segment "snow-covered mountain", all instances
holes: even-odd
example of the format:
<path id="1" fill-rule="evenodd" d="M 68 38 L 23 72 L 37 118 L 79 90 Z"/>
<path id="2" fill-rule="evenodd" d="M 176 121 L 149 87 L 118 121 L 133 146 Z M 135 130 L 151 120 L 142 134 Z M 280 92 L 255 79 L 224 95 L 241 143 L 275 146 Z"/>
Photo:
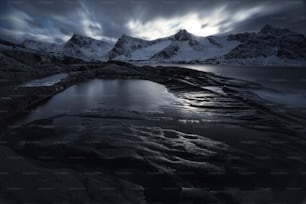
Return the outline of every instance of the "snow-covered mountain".
<path id="1" fill-rule="evenodd" d="M 80 35 L 74 34 L 65 44 L 63 49 L 63 53 L 66 55 L 83 59 L 84 60 L 90 60 L 88 61 L 97 60 L 104 61 L 108 60 L 108 55 L 109 51 L 113 48 L 113 44 L 103 41 L 94 39 Z"/>
<path id="2" fill-rule="evenodd" d="M 103 41 L 94 39 L 80 35 L 75 34 L 65 43 L 60 45 L 51 43 L 36 41 L 27 39 L 20 44 L 25 47 L 33 50 L 42 51 L 47 53 L 51 53 L 58 56 L 62 56 L 63 55 L 81 59 L 87 61 L 97 60 L 104 61 L 108 60 L 108 53 L 113 48 L 113 44 Z"/>
<path id="3" fill-rule="evenodd" d="M 213 57 L 221 56 L 229 51 L 239 44 L 238 40 L 236 42 L 228 40 L 226 37 L 216 37 L 212 36 L 207 38 L 195 36 L 185 30 L 180 30 L 179 32 L 172 36 L 151 41 L 148 41 L 136 38 L 130 37 L 125 35 L 121 36 L 110 53 L 110 59 L 126 61 L 140 61 L 163 62 L 188 62 L 194 60 L 204 60 Z"/>
<path id="4" fill-rule="evenodd" d="M 170 44 L 171 40 L 168 38 L 163 38 L 151 41 L 143 40 L 144 39 L 134 38 L 126 35 L 122 35 L 118 40 L 114 47 L 110 52 L 109 54 L 109 58 L 113 60 L 132 61 L 143 61 L 148 60 L 155 54 L 159 51 L 165 48 Z"/>
<path id="5" fill-rule="evenodd" d="M 266 24 L 258 33 L 245 33 L 233 34 L 225 36 L 217 36 L 199 37 L 187 32 L 186 30 L 181 30 L 172 36 L 151 41 L 148 41 L 123 35 L 117 42 L 114 47 L 110 52 L 110 59 L 125 61 L 145 61 L 154 63 L 197 63 L 230 64 L 253 65 L 306 65 L 306 43 L 305 36 L 291 31 L 287 29 L 276 28 Z"/>
<path id="6" fill-rule="evenodd" d="M 265 25 L 258 33 L 246 33 L 231 35 L 227 36 L 230 41 L 240 41 L 239 45 L 223 56 L 217 58 L 206 60 L 209 62 L 228 64 L 245 64 L 249 65 L 253 64 L 258 65 L 280 65 L 284 64 L 301 65 L 305 65 L 306 59 L 306 39 L 304 35 L 287 30 L 289 29 L 276 28 L 269 25 Z"/>
<path id="7" fill-rule="evenodd" d="M 226 37 L 222 36 L 199 37 L 187 32 L 186 30 L 182 30 L 170 37 L 171 43 L 164 49 L 158 52 L 150 59 L 151 61 L 170 62 L 183 62 L 198 61 L 202 61 L 210 58 L 215 57 L 221 56 L 227 53 L 240 43 L 237 41 L 229 41 Z"/>
<path id="8" fill-rule="evenodd" d="M 231 34 L 224 36 L 214 36 L 202 37 L 193 35 L 185 30 L 181 30 L 175 34 L 171 36 L 150 41 L 124 35 L 121 36 L 115 44 L 102 41 L 75 34 L 65 43 L 61 45 L 39 42 L 31 40 L 26 40 L 20 45 L 33 50 L 44 51 L 59 56 L 68 56 L 88 61 L 98 60 L 99 61 L 115 60 L 128 62 L 143 61 L 153 63 L 200 63 L 223 64 L 260 65 L 306 65 L 306 40 L 305 35 L 293 32 L 287 29 L 276 28 L 266 24 L 259 32 Z"/>
<path id="9" fill-rule="evenodd" d="M 51 48 L 47 46 L 45 50 L 40 46 L 45 46 L 48 44 L 40 43 L 36 44 L 35 42 L 26 44 L 34 47 L 32 48 L 27 48 L 22 44 L 18 44 L 0 39 L 0 67 L 2 70 L 9 69 L 17 71 L 21 71 L 25 69 L 47 65 L 62 64 L 77 63 L 82 61 L 79 59 L 75 58 L 61 54 L 55 53 L 51 53 L 47 48 Z M 38 44 L 39 46 L 33 46 Z"/>

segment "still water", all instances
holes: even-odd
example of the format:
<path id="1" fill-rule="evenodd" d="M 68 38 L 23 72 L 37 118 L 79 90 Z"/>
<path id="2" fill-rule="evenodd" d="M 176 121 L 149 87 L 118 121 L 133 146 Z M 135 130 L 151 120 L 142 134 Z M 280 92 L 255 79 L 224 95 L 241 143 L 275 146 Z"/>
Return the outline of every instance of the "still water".
<path id="1" fill-rule="evenodd" d="M 78 113 L 89 112 L 94 109 L 100 108 L 110 110 L 116 110 L 144 112 L 157 112 L 161 111 L 163 107 L 169 105 L 176 100 L 172 94 L 168 93 L 166 88 L 162 85 L 146 80 L 107 80 L 95 79 L 87 82 L 75 85 L 54 96 L 44 104 L 32 111 L 27 117 L 22 120 L 22 123 L 44 118 L 46 118 L 66 113 Z"/>

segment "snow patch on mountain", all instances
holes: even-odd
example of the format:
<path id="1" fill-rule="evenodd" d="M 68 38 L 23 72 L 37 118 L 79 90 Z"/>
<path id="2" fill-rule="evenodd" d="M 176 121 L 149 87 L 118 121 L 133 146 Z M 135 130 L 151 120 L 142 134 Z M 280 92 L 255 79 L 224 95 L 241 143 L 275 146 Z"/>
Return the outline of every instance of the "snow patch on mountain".
<path id="1" fill-rule="evenodd" d="M 108 52 L 112 49 L 113 45 L 113 44 L 103 41 L 97 40 L 87 37 L 75 34 L 65 43 L 63 50 L 63 53 L 66 55 L 82 59 L 88 61 L 98 60 L 103 61 L 108 60 Z"/>
<path id="2" fill-rule="evenodd" d="M 167 39 L 163 39 L 165 40 L 153 41 L 151 44 L 151 45 L 138 49 L 131 53 L 130 58 L 131 60 L 138 61 L 144 61 L 149 59 L 153 57 L 153 56 L 156 52 L 157 51 L 162 50 L 169 46 L 171 42 L 171 40 Z"/>
<path id="3" fill-rule="evenodd" d="M 36 41 L 27 39 L 20 44 L 25 47 L 33 50 L 40 51 L 53 54 L 57 56 L 68 56 L 81 59 L 85 61 L 90 61 L 97 60 L 104 61 L 108 60 L 108 53 L 112 48 L 114 44 L 103 41 L 97 40 L 91 38 L 76 34 L 74 34 L 67 42 L 61 45 L 51 43 Z"/>
<path id="4" fill-rule="evenodd" d="M 155 54 L 150 60 L 161 62 L 184 62 L 199 61 L 203 61 L 207 59 L 224 55 L 240 43 L 237 41 L 230 41 L 224 36 L 217 36 L 201 37 L 195 36 L 191 34 L 186 31 L 181 31 L 175 35 L 172 39 L 172 43 L 166 48 Z"/>
<path id="5" fill-rule="evenodd" d="M 186 30 L 180 30 L 179 32 L 172 36 L 151 41 L 148 41 L 123 35 L 117 42 L 114 47 L 110 53 L 110 59 L 125 61 L 139 61 L 162 62 L 187 62 L 195 60 L 204 60 L 213 57 L 224 55 L 232 49 L 239 44 L 239 41 L 231 41 L 224 37 L 211 36 L 206 38 L 207 37 L 199 37 L 187 32 Z"/>
<path id="6" fill-rule="evenodd" d="M 227 64 L 254 65 L 287 65 L 306 66 L 306 39 L 304 35 L 285 29 L 265 25 L 259 32 L 231 34 L 226 36 L 214 36 L 202 37 L 193 35 L 185 30 L 181 30 L 175 34 L 171 36 L 150 41 L 124 35 L 121 36 L 116 43 L 110 43 L 75 34 L 65 43 L 61 45 L 30 40 L 26 40 L 20 45 L 1 40 L 0 46 L 8 47 L 2 57 L 8 62 L 12 62 L 10 58 L 11 49 L 23 49 L 30 48 L 26 51 L 40 51 L 37 53 L 50 53 L 58 58 L 62 58 L 67 57 L 80 59 L 84 61 L 103 61 L 114 60 L 132 62 L 143 61 L 153 63 L 192 63 Z"/>
<path id="7" fill-rule="evenodd" d="M 294 65 L 298 66 L 305 65 L 306 59 L 306 39 L 304 35 L 293 32 L 287 29 L 276 28 L 269 25 L 265 25 L 258 33 L 247 33 L 231 35 L 227 36 L 229 40 L 238 41 L 241 43 L 229 52 L 220 57 L 209 59 L 205 61 L 208 63 L 224 64 L 259 65 Z"/>
<path id="8" fill-rule="evenodd" d="M 109 56 L 110 59 L 125 60 L 131 60 L 131 56 L 133 52 L 139 49 L 144 48 L 150 45 L 151 44 L 150 41 L 143 40 L 138 38 L 134 38 L 126 35 L 122 35 L 118 40 L 115 45 L 113 49 L 110 51 Z"/>

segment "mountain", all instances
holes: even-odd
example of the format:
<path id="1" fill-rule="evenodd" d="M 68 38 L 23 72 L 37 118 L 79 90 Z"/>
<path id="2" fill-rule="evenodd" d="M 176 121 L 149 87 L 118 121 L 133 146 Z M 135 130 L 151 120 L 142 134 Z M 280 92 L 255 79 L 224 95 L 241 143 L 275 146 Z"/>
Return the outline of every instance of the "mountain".
<path id="1" fill-rule="evenodd" d="M 126 35 L 122 35 L 118 40 L 115 45 L 113 49 L 111 50 L 109 54 L 109 58 L 114 60 L 131 61 L 149 60 L 156 52 L 167 47 L 170 42 L 167 38 L 150 41 L 145 40 L 128 36 Z"/>
<path id="2" fill-rule="evenodd" d="M 22 45 L 3 40 L 0 40 L 0 64 L 2 69 L 12 69 L 20 71 L 22 69 L 32 65 L 37 64 L 47 63 L 52 61 L 52 57 L 45 54 L 42 54 L 35 50 L 30 49 L 26 48 Z"/>
<path id="3" fill-rule="evenodd" d="M 1 71 L 6 70 L 10 70 L 21 71 L 35 67 L 39 67 L 47 65 L 61 64 L 74 63 L 81 62 L 81 60 L 76 58 L 71 57 L 52 53 L 40 46 L 46 46 L 45 48 L 50 48 L 46 45 L 51 45 L 47 43 L 39 43 L 33 42 L 29 43 L 30 41 L 27 43 L 18 44 L 0 39 L 0 65 Z M 35 49 L 24 47 L 32 45 Z M 39 46 L 33 46 L 38 44 Z"/>
<path id="4" fill-rule="evenodd" d="M 152 61 L 169 62 L 188 62 L 197 60 L 198 61 L 206 60 L 206 59 L 214 57 L 221 56 L 228 52 L 236 46 L 237 46 L 238 42 L 232 41 L 227 40 L 227 38 L 222 36 L 216 36 L 202 37 L 196 36 L 190 33 L 185 30 L 181 30 L 173 36 L 170 37 L 171 43 L 164 49 L 155 54 L 150 60 Z"/>
<path id="5" fill-rule="evenodd" d="M 54 44 L 55 43 L 42 42 L 29 39 L 25 39 L 21 44 L 23 46 L 27 48 L 39 51 L 50 52 L 59 53 L 61 52 L 63 47 L 62 45 Z"/>
<path id="6" fill-rule="evenodd" d="M 293 65 L 306 66 L 306 39 L 304 35 L 286 29 L 265 25 L 260 31 L 249 33 L 250 32 L 218 36 L 214 36 L 202 37 L 194 35 L 185 30 L 180 30 L 175 34 L 168 37 L 156 39 L 151 41 L 133 37 L 126 35 L 122 35 L 115 44 L 93 39 L 85 36 L 75 34 L 65 43 L 61 45 L 30 40 L 26 40 L 19 46 L 30 49 L 55 55 L 58 57 L 67 56 L 80 59 L 86 61 L 102 61 L 113 60 L 129 62 L 145 61 L 151 63 L 197 63 L 220 64 L 257 65 Z M 10 44 L 3 40 L 3 44 Z"/>
<path id="7" fill-rule="evenodd" d="M 36 41 L 27 39 L 20 44 L 26 48 L 38 51 L 42 51 L 46 53 L 51 53 L 58 56 L 67 56 L 81 59 L 87 61 L 97 60 L 104 61 L 108 60 L 108 52 L 113 48 L 113 44 L 104 41 L 96 40 L 91 38 L 76 34 L 75 34 L 65 43 L 60 45 L 51 43 Z"/>
<path id="8" fill-rule="evenodd" d="M 240 41 L 239 45 L 223 56 L 215 59 L 210 59 L 211 62 L 227 64 L 240 64 L 271 65 L 284 64 L 301 65 L 306 64 L 306 39 L 304 35 L 287 30 L 289 29 L 276 28 L 269 25 L 265 25 L 259 32 L 255 33 L 245 33 L 241 34 L 229 35 L 228 38 L 231 41 Z"/>
<path id="9" fill-rule="evenodd" d="M 118 40 L 114 47 L 109 54 L 110 59 L 124 61 L 145 61 L 155 63 L 202 63 L 225 64 L 258 65 L 306 65 L 306 47 L 305 36 L 291 31 L 287 29 L 276 28 L 266 24 L 258 33 L 246 33 L 232 34 L 225 36 L 215 36 L 201 37 L 193 35 L 185 30 L 181 30 L 174 35 L 165 38 L 149 41 L 131 37 L 123 34 Z"/>
<path id="10" fill-rule="evenodd" d="M 148 41 L 124 35 L 119 38 L 119 39 L 110 53 L 110 59 L 126 61 L 139 61 L 162 62 L 188 62 L 194 60 L 204 60 L 213 57 L 220 56 L 228 52 L 236 46 L 239 42 L 233 42 L 228 40 L 224 37 L 216 37 L 212 36 L 207 38 L 195 36 L 185 30 L 180 30 L 179 32 L 172 36 L 151 41 Z"/>
<path id="11" fill-rule="evenodd" d="M 94 39 L 80 35 L 74 34 L 65 44 L 63 49 L 63 53 L 66 55 L 91 61 L 94 60 L 99 60 L 104 61 L 108 59 L 108 52 L 112 49 L 113 45 L 113 44 L 103 41 Z"/>

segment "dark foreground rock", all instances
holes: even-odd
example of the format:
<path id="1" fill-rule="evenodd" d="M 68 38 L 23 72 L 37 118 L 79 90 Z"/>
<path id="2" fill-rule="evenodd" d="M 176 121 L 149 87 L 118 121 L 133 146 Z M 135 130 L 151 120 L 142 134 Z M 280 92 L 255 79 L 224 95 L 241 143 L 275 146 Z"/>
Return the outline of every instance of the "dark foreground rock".
<path id="1" fill-rule="evenodd" d="M 305 120 L 302 116 L 289 111 L 284 108 L 271 105 L 256 96 L 251 90 L 264 88 L 257 84 L 207 73 L 177 67 L 139 67 L 120 62 L 110 62 L 106 64 L 90 64 L 67 67 L 63 70 L 71 72 L 69 76 L 53 86 L 47 87 L 19 87 L 12 89 L 7 88 L 7 92 L 23 94 L 6 103 L 1 114 L 3 128 L 1 134 L 0 159 L 0 201 L 51 203 L 59 202 L 84 203 L 88 202 L 121 203 L 271 203 L 279 202 L 300 203 L 305 199 L 306 182 L 305 173 L 306 166 L 305 144 Z M 93 78 L 108 79 L 146 79 L 165 85 L 169 91 L 177 97 L 179 102 L 169 107 L 163 108 L 161 112 L 147 112 L 108 110 L 102 106 L 85 113 L 67 113 L 29 122 L 18 126 L 14 126 L 17 114 L 22 114 L 36 105 L 70 86 Z"/>

